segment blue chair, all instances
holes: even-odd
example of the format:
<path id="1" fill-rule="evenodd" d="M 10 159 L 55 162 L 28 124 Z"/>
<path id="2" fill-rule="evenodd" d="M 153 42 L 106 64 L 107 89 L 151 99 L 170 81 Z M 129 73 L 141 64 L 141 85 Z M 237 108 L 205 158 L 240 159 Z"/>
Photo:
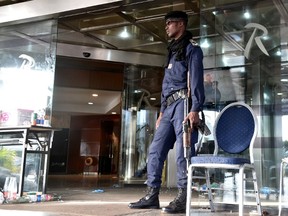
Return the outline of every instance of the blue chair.
<path id="1" fill-rule="evenodd" d="M 209 201 L 211 211 L 214 212 L 215 210 L 212 196 L 209 170 L 214 169 L 233 170 L 238 172 L 241 180 L 239 183 L 239 216 L 243 216 L 244 196 L 244 182 L 249 181 L 253 182 L 256 197 L 257 211 L 260 216 L 261 214 L 261 206 L 258 188 L 256 173 L 254 165 L 253 148 L 254 143 L 257 133 L 257 120 L 251 108 L 243 102 L 235 102 L 228 105 L 220 112 L 215 121 L 213 133 L 215 145 L 213 155 L 207 155 L 193 156 L 191 159 L 191 163 L 188 169 L 187 201 L 186 208 L 186 216 L 190 216 L 192 191 L 192 180 L 199 177 L 193 175 L 195 168 L 204 168 Z M 245 177 L 245 171 L 250 171 L 253 177 L 249 179 Z"/>
<path id="2" fill-rule="evenodd" d="M 283 190 L 282 192 L 283 188 L 283 178 L 284 176 L 283 169 L 287 164 L 288 166 L 288 157 L 284 158 L 283 158 L 281 162 L 280 169 L 280 182 L 279 197 L 279 216 L 281 216 L 282 206 L 282 196 Z"/>

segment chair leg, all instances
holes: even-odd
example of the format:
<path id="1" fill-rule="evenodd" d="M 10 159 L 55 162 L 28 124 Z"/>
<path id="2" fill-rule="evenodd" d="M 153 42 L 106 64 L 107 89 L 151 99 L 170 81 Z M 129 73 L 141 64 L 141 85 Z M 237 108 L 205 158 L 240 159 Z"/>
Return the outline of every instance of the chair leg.
<path id="1" fill-rule="evenodd" d="M 256 172 L 253 168 L 252 170 L 252 174 L 254 186 L 255 195 L 256 199 L 257 209 L 258 215 L 262 215 L 261 203 L 259 193 L 258 184 L 257 179 Z"/>
<path id="2" fill-rule="evenodd" d="M 282 198 L 283 182 L 283 168 L 284 162 L 282 161 L 280 165 L 280 181 L 279 196 L 279 203 L 278 208 L 279 206 L 279 211 L 278 216 L 281 216 L 282 206 Z"/>
<path id="3" fill-rule="evenodd" d="M 232 173 L 233 177 L 232 175 L 233 181 L 233 185 L 235 189 L 234 190 L 234 201 L 237 202 L 237 192 L 236 187 L 237 189 L 237 185 L 236 181 L 237 183 L 236 178 L 236 173 Z"/>
<path id="4" fill-rule="evenodd" d="M 186 216 L 190 216 L 191 206 L 192 189 L 192 185 L 193 173 L 193 167 L 190 165 L 188 169 L 188 173 L 187 186 L 187 193 L 186 208 Z"/>
<path id="5" fill-rule="evenodd" d="M 211 210 L 213 212 L 215 211 L 214 206 L 212 194 L 211 190 L 210 175 L 209 169 L 205 169 L 205 173 L 207 186 L 208 192 L 208 197 Z"/>
<path id="6" fill-rule="evenodd" d="M 244 195 L 244 167 L 241 167 L 239 170 L 239 180 L 240 178 L 239 184 L 240 182 L 239 189 L 239 216 L 243 216 Z"/>

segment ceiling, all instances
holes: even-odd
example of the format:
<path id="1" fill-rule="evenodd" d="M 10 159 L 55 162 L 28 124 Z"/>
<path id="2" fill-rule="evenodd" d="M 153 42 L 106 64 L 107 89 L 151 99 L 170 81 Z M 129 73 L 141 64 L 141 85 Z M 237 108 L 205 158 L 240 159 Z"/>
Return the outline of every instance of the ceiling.
<path id="1" fill-rule="evenodd" d="M 57 44 L 58 53 L 60 68 L 68 61 L 73 62 L 73 68 L 81 68 L 86 71 L 98 71 L 99 62 L 118 62 L 123 65 L 116 73 L 124 73 L 126 63 L 133 65 L 149 65 L 161 68 L 166 54 L 167 39 L 164 27 L 164 15 L 171 10 L 182 10 L 187 12 L 189 16 L 189 25 L 188 30 L 192 32 L 195 40 L 199 41 L 202 36 L 212 41 L 215 45 L 219 36 L 225 39 L 222 45 L 226 53 L 231 53 L 231 61 L 238 60 L 234 55 L 242 55 L 245 47 L 244 41 L 235 37 L 244 30 L 245 20 L 235 22 L 235 18 L 243 11 L 250 8 L 256 8 L 261 4 L 261 11 L 256 10 L 252 12 L 260 13 L 261 23 L 266 22 L 268 27 L 272 27 L 277 23 L 275 13 L 280 14 L 284 24 L 288 22 L 288 0 L 219 0 L 215 1 L 204 0 L 124 0 L 98 7 L 91 7 L 87 9 L 57 14 L 58 23 Z M 107 113 L 113 110 L 109 101 L 118 101 L 122 89 L 110 91 L 108 86 L 100 89 L 80 88 L 64 86 L 58 83 L 54 93 L 54 106 L 61 111 L 66 109 L 78 114 L 97 113 Z M 134 80 L 140 80 L 139 85 L 153 95 L 159 94 L 161 90 L 160 78 L 158 73 L 143 78 L 143 72 L 136 71 Z M 103 99 L 95 101 L 94 108 L 87 107 L 89 97 L 95 90 L 106 95 L 107 102 Z M 216 50 L 203 48 L 205 55 L 204 63 L 208 66 L 213 63 L 209 57 L 209 52 L 216 52 Z M 0 6 L 22 2 L 14 0 L 1 0 Z M 105 64 L 106 71 L 115 71 L 114 67 Z M 87 64 L 87 59 L 97 63 L 97 67 L 92 64 Z M 121 105 L 114 108 L 119 114 Z M 288 73 L 288 66 L 282 73 Z M 90 56 L 83 56 L 86 51 Z M 78 59 L 75 63 L 73 58 Z M 201 6 L 201 13 L 198 11 Z M 157 84 L 155 89 L 155 79 Z"/>
<path id="2" fill-rule="evenodd" d="M 31 0 L 0 0 L 0 6 L 4 6 L 18 3 L 30 1 Z"/>
<path id="3" fill-rule="evenodd" d="M 199 10 L 199 4 L 197 0 L 191 1 L 160 0 L 140 1 L 135 0 L 133 1 L 126 1 L 121 5 L 116 4 L 106 8 L 97 9 L 75 15 L 65 15 L 60 17 L 59 21 L 58 42 L 65 43 L 117 50 L 146 53 L 161 55 L 165 55 L 167 40 L 164 23 L 164 17 L 166 13 L 172 10 L 185 10 L 189 15 L 190 30 L 197 36 L 199 35 L 199 27 L 200 17 L 197 15 Z M 74 40 L 76 36 L 78 40 Z"/>
<path id="4" fill-rule="evenodd" d="M 123 59 L 116 59 L 125 64 L 134 59 L 133 54 L 138 53 L 160 56 L 165 60 L 166 50 L 168 39 L 164 27 L 164 17 L 166 13 L 172 10 L 179 10 L 186 11 L 189 16 L 189 21 L 188 30 L 192 32 L 194 39 L 200 42 L 201 36 L 203 36 L 217 47 L 217 37 L 221 37 L 223 51 L 228 57 L 230 52 L 231 54 L 228 65 L 239 65 L 239 59 L 243 59 L 243 52 L 247 43 L 243 39 L 244 31 L 247 20 L 238 18 L 246 11 L 250 9 L 262 19 L 259 23 L 266 23 L 265 26 L 272 28 L 279 24 L 279 16 L 275 16 L 275 13 L 280 14 L 284 23 L 288 24 L 288 2 L 280 0 L 269 1 L 265 0 L 220 0 L 216 1 L 202 0 L 152 0 L 148 1 L 134 0 L 129 1 L 124 1 L 121 5 L 117 4 L 106 7 L 72 15 L 71 14 L 60 16 L 59 20 L 58 43 L 80 46 L 86 46 L 96 50 L 103 49 L 113 52 L 123 52 Z M 143 80 L 142 73 L 138 73 L 138 77 L 133 75 L 134 80 L 142 80 L 136 85 L 153 95 L 160 95 L 161 91 L 161 84 L 158 72 L 153 76 L 144 77 L 146 86 L 143 85 Z M 205 68 L 215 67 L 216 63 L 210 58 L 210 53 L 218 52 L 215 47 L 215 50 L 202 46 L 205 55 L 204 62 Z M 283 65 L 284 69 L 281 74 L 270 74 L 271 82 L 280 80 L 279 77 L 288 72 L 288 67 Z M 150 65 L 145 63 L 146 59 L 150 59 L 154 57 L 148 57 L 139 61 L 138 64 Z M 270 50 L 277 49 L 272 41 L 269 48 Z M 158 60 L 159 68 L 164 62 Z M 269 66 L 263 71 L 272 71 Z M 130 58 L 124 57 L 132 53 Z M 282 32 L 283 38 L 287 32 Z M 155 79 L 158 84 L 155 89 Z M 251 92 L 246 92 L 246 94 L 254 94 Z M 286 93 L 288 88 L 284 86 Z M 252 75 L 249 79 L 253 79 Z M 157 100 L 153 103 L 157 104 Z"/>
<path id="5" fill-rule="evenodd" d="M 110 114 L 113 112 L 120 113 L 121 109 L 121 95 L 123 87 L 123 73 L 124 67 L 122 63 L 110 62 L 106 62 L 88 59 L 72 58 L 58 56 L 56 60 L 55 76 L 54 85 L 55 85 L 53 95 L 53 111 L 66 112 L 72 115 L 103 114 Z M 91 94 L 97 94 L 96 98 Z"/>
<path id="6" fill-rule="evenodd" d="M 120 107 L 121 97 L 121 91 L 111 91 L 88 89 L 75 88 L 61 87 L 55 87 L 54 91 L 53 106 L 53 110 L 61 112 L 66 112 L 70 113 L 74 115 L 100 114 L 106 114 L 106 113 L 110 114 L 113 112 L 120 113 L 121 105 Z M 93 96 L 94 93 L 98 96 Z"/>
<path id="7" fill-rule="evenodd" d="M 167 12 L 173 10 L 185 10 L 190 15 L 197 14 L 198 6 L 198 1 L 168 1 L 159 0 L 157 1 L 128 1 L 120 6 L 116 4 L 108 7 L 71 15 L 70 14 L 61 16 L 59 20 L 57 40 L 59 44 L 67 44 L 79 47 L 85 46 L 96 50 L 103 49 L 109 50 L 112 53 L 116 53 L 118 60 L 124 65 L 133 59 L 137 59 L 135 64 L 143 64 L 148 65 L 146 61 L 154 56 L 161 56 L 161 60 L 156 63 L 158 67 L 162 66 L 166 55 L 167 39 L 164 27 L 164 17 Z M 142 70 L 133 71 L 134 86 L 137 82 L 137 84 L 145 96 L 157 97 L 158 101 L 146 101 L 150 106 L 159 105 L 161 89 L 161 82 L 162 78 L 161 73 L 148 71 L 143 78 Z M 60 94 L 61 88 L 56 88 L 55 91 L 57 101 L 65 102 L 64 98 L 69 98 L 69 94 Z M 190 16 L 189 21 L 193 26 L 199 26 L 199 16 Z M 67 101 L 66 104 L 80 102 L 76 97 L 72 97 L 74 89 L 70 89 L 71 98 L 75 98 L 75 102 Z M 195 35 L 199 35 L 199 28 L 190 28 Z M 89 89 L 86 91 L 82 91 L 82 101 L 86 94 L 91 94 Z M 112 110 L 120 113 L 121 106 L 117 106 Z M 105 110 L 102 105 L 95 103 L 95 107 L 101 107 L 101 110 Z M 135 57 L 138 52 L 144 54 L 139 58 Z M 122 58 L 119 59 L 119 54 L 115 52 L 123 52 Z M 78 110 L 86 110 L 84 106 Z M 93 50 L 86 53 L 93 54 Z M 85 69 L 90 70 L 85 64 Z M 115 92 L 111 92 L 111 96 L 115 94 Z M 127 77 L 123 77 L 125 82 Z M 118 72 L 123 73 L 124 70 Z M 118 94 L 114 97 L 118 98 Z M 117 92 L 120 93 L 122 89 Z M 85 100 L 81 102 L 85 103 Z"/>

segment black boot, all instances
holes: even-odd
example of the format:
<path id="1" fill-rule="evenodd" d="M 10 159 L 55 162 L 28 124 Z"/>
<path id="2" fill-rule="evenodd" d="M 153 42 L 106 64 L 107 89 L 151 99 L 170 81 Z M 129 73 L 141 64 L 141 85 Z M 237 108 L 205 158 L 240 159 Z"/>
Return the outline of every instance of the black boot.
<path id="1" fill-rule="evenodd" d="M 165 213 L 169 213 L 173 214 L 178 213 L 185 213 L 186 209 L 186 200 L 187 192 L 186 188 L 180 188 L 179 187 L 177 196 L 171 203 L 170 201 L 169 205 L 163 208 L 162 207 L 162 212 Z"/>
<path id="2" fill-rule="evenodd" d="M 131 203 L 127 206 L 130 208 L 137 209 L 158 209 L 160 208 L 159 199 L 159 188 L 156 188 L 148 187 L 147 192 L 147 194 L 137 202 Z"/>

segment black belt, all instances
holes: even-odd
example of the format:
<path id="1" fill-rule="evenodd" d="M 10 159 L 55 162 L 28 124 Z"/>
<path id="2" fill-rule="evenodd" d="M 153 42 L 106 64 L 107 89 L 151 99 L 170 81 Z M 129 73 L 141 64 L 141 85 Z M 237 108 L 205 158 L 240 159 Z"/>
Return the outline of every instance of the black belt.
<path id="1" fill-rule="evenodd" d="M 182 89 L 174 93 L 167 97 L 166 102 L 167 106 L 169 106 L 175 102 L 179 99 L 181 98 L 183 99 L 187 97 L 187 89 Z"/>

